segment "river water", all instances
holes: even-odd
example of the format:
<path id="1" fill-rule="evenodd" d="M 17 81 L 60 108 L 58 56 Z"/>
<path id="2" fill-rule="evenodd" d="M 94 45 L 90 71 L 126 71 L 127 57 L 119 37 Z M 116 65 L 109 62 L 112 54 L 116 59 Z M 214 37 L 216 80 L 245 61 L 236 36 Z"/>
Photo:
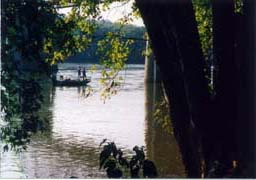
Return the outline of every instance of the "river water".
<path id="1" fill-rule="evenodd" d="M 157 167 L 160 177 L 185 177 L 184 169 L 180 155 L 179 150 L 172 134 L 167 132 L 148 115 L 150 110 L 146 107 L 146 94 L 144 80 L 144 65 L 131 65 L 119 74 L 125 79 L 121 89 L 113 96 L 104 103 L 100 97 L 99 88 L 100 86 L 98 81 L 100 76 L 99 70 L 93 73 L 87 73 L 92 79 L 90 86 L 94 91 L 93 95 L 85 98 L 84 93 L 85 89 L 77 87 L 54 87 L 49 94 L 49 99 L 42 112 L 43 115 L 50 119 L 50 128 L 48 132 L 38 133 L 33 136 L 31 142 L 28 146 L 27 151 L 17 154 L 13 152 L 1 152 L 0 173 L 0 178 L 67 178 L 74 176 L 81 178 L 106 178 L 105 172 L 99 169 L 99 155 L 100 149 L 99 144 L 105 138 L 113 141 L 128 154 L 132 154 L 132 148 L 136 145 L 146 147 L 146 153 L 148 158 L 154 161 Z M 65 77 L 76 78 L 78 64 L 63 64 L 58 67 L 64 69 L 70 70 L 60 70 L 58 75 L 64 75 Z M 79 64 L 88 68 L 90 65 Z"/>

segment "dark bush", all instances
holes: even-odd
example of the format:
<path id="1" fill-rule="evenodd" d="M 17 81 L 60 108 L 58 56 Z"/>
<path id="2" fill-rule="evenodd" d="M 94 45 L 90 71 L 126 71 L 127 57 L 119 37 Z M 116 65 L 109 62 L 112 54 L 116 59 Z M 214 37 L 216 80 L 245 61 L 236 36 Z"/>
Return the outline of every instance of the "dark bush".
<path id="1" fill-rule="evenodd" d="M 100 154 L 100 169 L 103 167 L 106 171 L 108 177 L 111 178 L 120 178 L 126 176 L 133 178 L 138 178 L 142 176 L 145 178 L 156 178 L 157 176 L 157 170 L 155 164 L 151 161 L 147 159 L 145 159 L 144 147 L 140 147 L 136 146 L 132 150 L 136 153 L 129 160 L 125 157 L 123 157 L 123 153 L 121 149 L 118 149 L 115 143 L 113 142 L 107 142 L 107 139 L 104 139 L 100 145 L 101 147 L 103 144 L 103 148 Z"/>

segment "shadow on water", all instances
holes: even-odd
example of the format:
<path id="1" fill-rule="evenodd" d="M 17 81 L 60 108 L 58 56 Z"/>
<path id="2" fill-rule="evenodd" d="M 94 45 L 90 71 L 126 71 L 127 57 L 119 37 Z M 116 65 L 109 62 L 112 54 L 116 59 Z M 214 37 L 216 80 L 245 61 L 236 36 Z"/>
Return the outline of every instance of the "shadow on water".
<path id="1" fill-rule="evenodd" d="M 148 158 L 155 162 L 157 168 L 160 176 L 160 178 L 182 178 L 186 177 L 185 171 L 180 152 L 173 133 L 173 128 L 168 126 L 170 131 L 168 133 L 167 129 L 163 128 L 162 124 L 156 121 L 154 114 L 156 110 L 156 104 L 163 101 L 164 96 L 163 96 L 161 84 L 158 82 L 156 83 L 145 83 L 146 99 L 145 104 L 146 112 L 146 116 L 145 116 L 147 124 L 146 125 L 146 130 L 145 134 L 147 153 Z M 167 114 L 163 114 L 164 117 Z M 159 118 L 164 118 L 163 116 Z"/>
<path id="2" fill-rule="evenodd" d="M 173 122 L 170 116 L 170 108 L 168 104 L 165 99 L 163 86 L 162 85 L 162 79 L 160 71 L 155 63 L 152 58 L 147 58 L 145 66 L 145 116 L 146 122 L 145 135 L 147 151 L 147 155 L 150 159 L 154 161 L 158 170 L 159 174 L 161 178 L 182 178 L 186 177 L 185 167 L 183 163 L 183 159 L 182 154 L 174 134 L 175 127 L 173 127 Z"/>

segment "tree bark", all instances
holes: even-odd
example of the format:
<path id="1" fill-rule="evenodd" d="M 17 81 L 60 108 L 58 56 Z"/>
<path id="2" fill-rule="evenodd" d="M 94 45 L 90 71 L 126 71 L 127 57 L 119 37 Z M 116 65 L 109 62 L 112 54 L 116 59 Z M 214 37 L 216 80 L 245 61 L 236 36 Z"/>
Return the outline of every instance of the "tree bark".
<path id="1" fill-rule="evenodd" d="M 162 0 L 158 1 L 142 0 L 137 0 L 136 2 L 147 29 L 151 41 L 154 54 L 158 65 L 162 74 L 165 90 L 169 101 L 171 113 L 171 117 L 173 121 L 175 133 L 179 142 L 187 172 L 189 177 L 201 177 L 201 166 L 197 143 L 191 131 L 191 124 L 194 124 L 203 135 L 205 137 L 210 126 L 207 124 L 206 117 L 209 117 L 209 104 L 210 106 L 209 96 L 206 79 L 205 79 L 203 70 L 204 66 L 204 62 L 202 52 L 200 46 L 199 38 L 193 9 L 191 1 L 187 0 L 179 1 L 166 1 Z"/>
<path id="2" fill-rule="evenodd" d="M 255 154 L 256 150 L 255 139 L 256 135 L 255 131 L 256 123 L 255 125 L 256 114 L 255 107 L 256 109 L 255 102 L 256 102 L 255 93 L 256 87 L 255 89 L 256 82 L 255 78 L 256 76 L 255 72 L 256 64 L 255 65 L 256 57 L 255 51 L 256 45 L 256 36 L 255 32 L 256 28 L 256 2 L 253 0 L 244 0 L 244 16 L 245 20 L 244 27 L 244 42 L 245 52 L 242 57 L 243 57 L 241 63 L 240 83 L 239 90 L 240 90 L 239 97 L 239 120 L 238 125 L 239 131 L 239 150 L 241 153 L 241 166 L 242 170 L 241 177 L 245 177 L 256 178 L 256 158 Z"/>
<path id="3" fill-rule="evenodd" d="M 192 4 L 190 0 L 161 0 L 157 1 L 151 0 L 135 0 L 148 31 L 156 61 L 162 73 L 164 86 L 169 103 L 176 137 L 179 143 L 183 158 L 187 171 L 189 177 L 200 177 L 200 160 L 197 141 L 198 137 L 194 138 L 191 128 L 194 123 L 196 131 L 200 134 L 202 139 L 201 143 L 207 172 L 214 166 L 214 160 L 218 161 L 223 165 L 221 174 L 214 174 L 220 177 L 226 175 L 229 168 L 232 168 L 232 161 L 240 158 L 243 165 L 246 166 L 247 172 L 243 173 L 250 177 L 255 177 L 255 147 L 253 127 L 255 127 L 255 103 L 254 99 L 255 81 L 255 53 L 253 53 L 255 48 L 255 26 L 251 27 L 255 19 L 255 2 L 252 0 L 245 0 L 245 7 L 244 9 L 246 22 L 245 29 L 245 52 L 238 50 L 243 45 L 240 41 L 244 38 L 236 38 L 235 29 L 235 23 L 234 4 L 233 0 L 213 0 L 214 55 L 218 63 L 218 74 L 215 99 L 211 102 L 204 71 L 204 61 L 202 53 Z M 240 47 L 234 47 L 240 44 Z M 195 143 L 196 147 L 191 144 Z"/>
<path id="4" fill-rule="evenodd" d="M 213 16 L 213 42 L 214 58 L 216 59 L 217 63 L 218 72 L 216 86 L 216 95 L 215 99 L 216 105 L 215 110 L 216 117 L 215 124 L 212 129 L 218 129 L 218 133 L 213 133 L 216 135 L 215 142 L 216 146 L 218 146 L 218 154 L 215 154 L 214 158 L 220 162 L 223 167 L 221 174 L 226 174 L 225 171 L 232 168 L 232 161 L 237 159 L 235 125 L 237 121 L 237 110 L 236 110 L 238 90 L 237 85 L 238 85 L 237 76 L 238 72 L 236 66 L 234 55 L 235 35 L 235 23 L 234 0 L 212 0 Z"/>

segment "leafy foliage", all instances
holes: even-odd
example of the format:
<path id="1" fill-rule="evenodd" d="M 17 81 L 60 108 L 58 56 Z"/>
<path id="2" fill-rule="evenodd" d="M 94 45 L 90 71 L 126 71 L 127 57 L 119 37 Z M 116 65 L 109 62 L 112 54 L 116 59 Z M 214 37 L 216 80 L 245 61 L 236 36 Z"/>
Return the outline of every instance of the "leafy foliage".
<path id="1" fill-rule="evenodd" d="M 15 148 L 20 146 L 24 148 L 32 132 L 35 132 L 43 126 L 37 114 L 41 107 L 43 101 L 41 84 L 51 73 L 51 69 L 50 65 L 60 62 L 72 55 L 85 50 L 92 41 L 92 33 L 94 33 L 97 27 L 93 19 L 100 20 L 100 6 L 107 6 L 114 1 L 72 0 L 63 0 L 59 1 L 51 0 L 47 1 L 43 0 L 38 0 L 34 1 L 28 0 L 12 1 L 3 0 L 1 13 L 2 17 L 2 35 L 1 39 L 2 51 L 2 62 L 1 77 L 2 81 L 1 88 L 1 113 L 3 121 L 1 123 L 1 140 Z M 110 33 L 107 38 L 100 43 L 102 48 L 107 45 L 109 52 L 103 54 L 102 62 L 107 69 L 103 72 L 103 78 L 102 83 L 106 86 L 105 90 L 106 94 L 114 94 L 116 90 L 110 90 L 114 87 L 118 86 L 117 74 L 124 66 L 129 50 L 128 46 L 132 43 L 130 40 L 126 41 L 122 41 Z M 59 15 L 57 9 L 63 7 L 71 7 L 71 11 L 66 15 Z"/>
<path id="2" fill-rule="evenodd" d="M 119 23 L 113 23 L 109 21 L 97 21 L 96 23 L 95 21 L 96 27 L 96 29 L 92 36 L 93 36 L 92 41 L 87 49 L 84 51 L 68 58 L 65 62 L 72 63 L 86 63 L 84 62 L 91 63 L 99 63 L 100 55 L 97 51 L 98 45 L 97 47 L 98 42 L 105 38 L 109 32 L 119 34 L 120 30 L 122 32 L 123 36 L 120 37 L 122 41 L 122 39 L 130 39 L 134 41 L 135 42 L 131 43 L 129 47 L 130 51 L 127 62 L 129 64 L 144 64 L 144 58 L 145 60 L 144 54 L 142 54 L 143 50 L 145 50 L 145 36 L 144 38 L 145 29 L 144 27 L 140 27 L 128 24 L 126 25 L 122 25 Z M 107 47 L 105 50 L 108 51 Z"/>
<path id="3" fill-rule="evenodd" d="M 121 149 L 118 149 L 115 143 L 113 142 L 107 142 L 107 139 L 104 139 L 100 146 L 104 144 L 103 149 L 100 154 L 100 170 L 101 168 L 105 169 L 109 178 L 115 178 L 128 177 L 129 173 L 131 178 L 139 178 L 142 174 L 144 178 L 148 177 L 149 178 L 156 178 L 157 176 L 157 170 L 153 162 L 147 159 L 145 159 L 144 148 L 145 147 L 140 147 L 136 146 L 132 149 L 135 153 L 135 155 L 133 155 L 129 161 L 127 158 L 123 157 L 123 153 Z"/>
<path id="4" fill-rule="evenodd" d="M 34 132 L 39 129 L 42 123 L 36 112 L 40 109 L 43 98 L 41 94 L 41 87 L 40 83 L 45 76 L 49 75 L 50 71 L 50 67 L 43 61 L 43 55 L 40 50 L 43 48 L 43 36 L 46 31 L 48 22 L 50 24 L 56 15 L 55 11 L 50 7 L 48 3 L 38 2 L 30 2 L 23 0 L 25 1 L 2 1 L 2 21 L 3 25 L 1 41 L 2 51 L 1 58 L 2 58 L 1 81 L 1 111 L 2 115 L 1 130 L 1 140 L 6 143 L 5 150 L 8 150 L 8 144 L 17 150 L 25 149 L 27 143 L 32 132 Z"/>
<path id="5" fill-rule="evenodd" d="M 169 105 L 164 98 L 161 98 L 161 100 L 155 104 L 155 109 L 153 115 L 154 119 L 166 132 L 171 133 L 172 133 L 171 126 L 170 114 L 169 109 Z"/>
<path id="6" fill-rule="evenodd" d="M 210 0 L 193 0 L 193 2 L 195 13 L 196 20 L 198 24 L 198 30 L 202 47 L 203 53 L 207 61 L 209 52 L 212 49 L 213 41 L 212 18 L 212 13 L 211 4 Z"/>
<path id="7" fill-rule="evenodd" d="M 107 33 L 106 38 L 98 42 L 98 51 L 100 55 L 100 62 L 104 67 L 105 68 L 101 71 L 102 76 L 100 81 L 104 88 L 104 89 L 101 96 L 102 96 L 103 100 L 104 100 L 112 95 L 117 93 L 117 88 L 120 86 L 123 79 L 122 78 L 118 76 L 118 74 L 124 67 L 128 57 L 130 51 L 129 47 L 133 41 L 129 39 L 127 40 L 121 40 L 120 37 L 124 34 L 122 33 L 114 33 L 111 32 Z"/>
<path id="8" fill-rule="evenodd" d="M 55 5 L 50 1 L 45 1 L 41 0 L 35 1 L 28 0 L 14 1 L 3 0 L 1 13 L 2 17 L 2 35 L 1 40 L 2 52 L 1 57 L 2 61 L 1 78 L 1 113 L 2 117 L 1 128 L 1 140 L 8 145 L 17 150 L 25 149 L 26 145 L 32 133 L 45 127 L 39 117 L 38 112 L 43 102 L 42 89 L 42 83 L 48 80 L 51 73 L 51 69 L 50 65 L 63 60 L 68 56 L 83 50 L 90 41 L 89 35 L 94 29 L 94 23 L 76 16 L 77 11 L 73 11 L 70 15 L 65 17 L 58 14 Z"/>
<path id="9" fill-rule="evenodd" d="M 235 3 L 235 12 L 238 13 L 243 13 L 243 3 L 244 5 L 243 0 L 236 0 L 234 1 Z"/>
<path id="10" fill-rule="evenodd" d="M 92 40 L 91 34 L 95 31 L 96 27 L 95 23 L 77 15 L 77 11 L 72 11 L 66 16 L 61 16 L 56 19 L 54 23 L 55 27 L 48 30 L 44 41 L 44 52 L 46 55 L 46 62 L 49 62 L 50 64 L 54 64 L 58 62 L 63 61 L 68 57 L 72 55 L 85 50 Z"/>

